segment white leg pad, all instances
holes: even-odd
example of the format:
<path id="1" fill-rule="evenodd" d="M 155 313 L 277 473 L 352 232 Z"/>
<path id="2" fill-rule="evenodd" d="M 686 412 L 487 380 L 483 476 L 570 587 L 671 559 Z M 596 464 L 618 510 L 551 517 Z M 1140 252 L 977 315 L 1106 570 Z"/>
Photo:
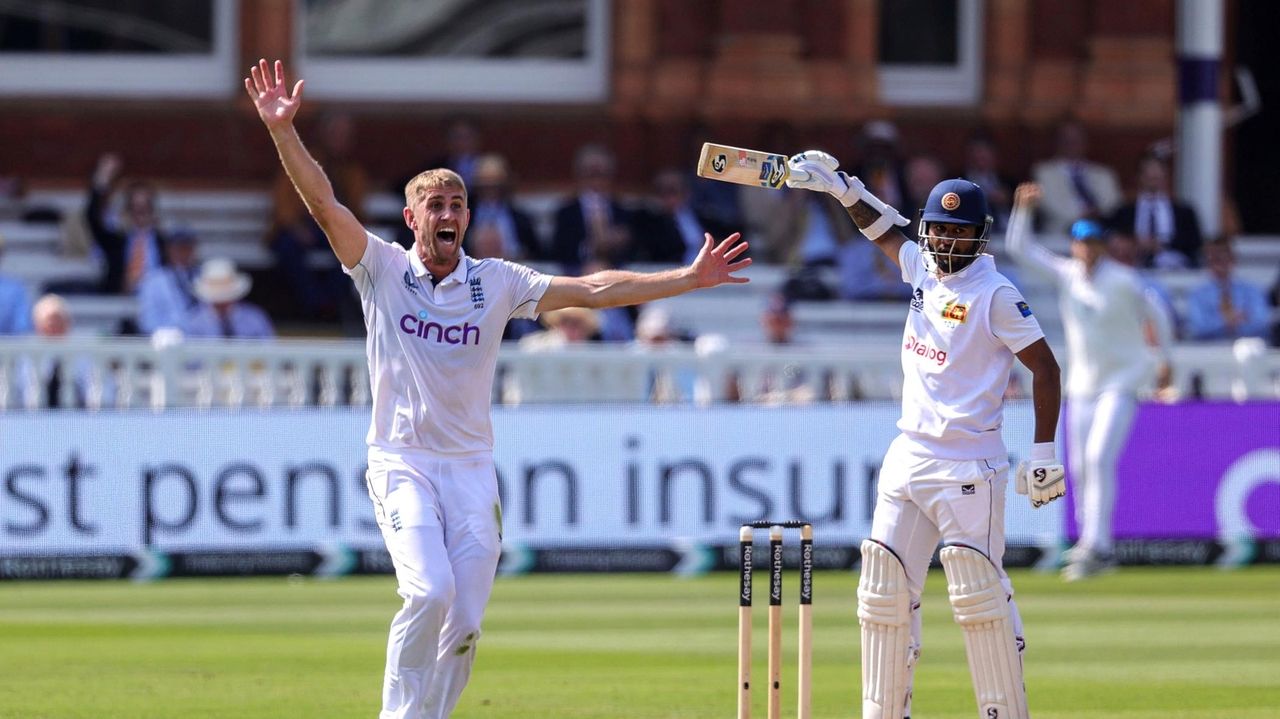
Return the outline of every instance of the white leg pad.
<path id="1" fill-rule="evenodd" d="M 858 615 L 861 627 L 863 719 L 903 719 L 910 691 L 909 671 L 914 652 L 911 646 L 911 603 L 905 570 L 897 556 L 882 544 L 871 540 L 864 540 L 861 545 L 862 566 L 858 590 Z"/>
<path id="2" fill-rule="evenodd" d="M 1009 599 L 996 568 L 984 554 L 969 547 L 956 545 L 944 547 L 939 554 L 948 582 L 948 591 L 956 622 L 963 627 L 967 655 L 981 719 L 1030 719 L 1023 679 L 1021 656 L 1018 651 Z"/>

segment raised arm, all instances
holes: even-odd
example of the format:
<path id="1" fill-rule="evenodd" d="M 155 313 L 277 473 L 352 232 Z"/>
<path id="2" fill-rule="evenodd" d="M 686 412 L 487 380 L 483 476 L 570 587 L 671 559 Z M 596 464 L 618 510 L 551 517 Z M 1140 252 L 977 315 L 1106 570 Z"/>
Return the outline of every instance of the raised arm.
<path id="1" fill-rule="evenodd" d="M 1034 210 L 1042 195 L 1040 187 L 1034 183 L 1022 183 L 1015 190 L 1014 206 L 1008 229 L 1005 236 L 1005 247 L 1013 258 L 1021 264 L 1034 270 L 1056 281 L 1066 273 L 1068 260 L 1046 249 L 1034 239 L 1031 220 Z"/>
<path id="2" fill-rule="evenodd" d="M 264 58 L 250 70 L 250 77 L 244 79 L 245 88 L 274 142 L 282 164 L 309 212 L 325 233 L 334 252 L 345 267 L 353 269 L 364 255 L 367 239 L 365 230 L 348 208 L 336 200 L 331 183 L 320 166 L 305 148 L 292 122 L 302 102 L 304 80 L 298 80 L 290 94 L 286 86 L 283 62 L 276 60 L 273 74 Z"/>
<path id="3" fill-rule="evenodd" d="M 600 308 L 640 304 L 726 283 L 746 283 L 748 278 L 733 275 L 751 265 L 750 258 L 736 259 L 748 249 L 748 244 L 740 241 L 740 235 L 735 233 L 719 243 L 708 233 L 700 253 L 691 265 L 677 269 L 651 273 L 645 273 L 617 270 L 606 270 L 582 277 L 557 276 L 553 279 L 537 306 L 538 313 L 569 307 L 585 307 Z"/>
<path id="4" fill-rule="evenodd" d="M 895 208 L 886 204 L 867 190 L 859 178 L 837 171 L 839 160 L 824 152 L 811 150 L 792 156 L 788 162 L 790 173 L 787 183 L 788 187 L 829 193 L 838 200 L 864 236 L 875 244 L 898 266 L 901 246 L 908 240 L 899 229 L 910 224 Z"/>

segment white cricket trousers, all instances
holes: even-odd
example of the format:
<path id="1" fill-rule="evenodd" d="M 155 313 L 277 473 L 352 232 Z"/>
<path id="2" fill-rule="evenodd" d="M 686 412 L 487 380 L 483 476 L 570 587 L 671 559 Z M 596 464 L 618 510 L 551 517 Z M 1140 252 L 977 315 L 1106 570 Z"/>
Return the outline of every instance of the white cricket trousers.
<path id="1" fill-rule="evenodd" d="M 392 452 L 370 448 L 367 479 L 379 526 L 395 567 L 399 594 L 405 601 L 390 626 L 380 719 L 443 719 L 450 715 L 470 676 L 485 607 L 491 593 L 500 553 L 501 513 L 492 454 L 462 458 L 443 458 L 416 451 L 399 450 Z"/>
<path id="2" fill-rule="evenodd" d="M 963 544 L 985 553 L 997 569 L 1009 601 L 1019 653 L 1024 647 L 1022 623 L 1013 595 L 1012 585 L 1003 567 L 1005 544 L 1004 513 L 1009 464 L 1006 456 L 977 460 L 943 460 L 916 455 L 904 447 L 901 437 L 891 444 L 882 464 L 870 538 L 890 548 L 903 563 L 910 593 L 912 648 L 907 682 L 910 688 L 922 645 L 920 604 L 924 585 L 932 557 L 939 544 Z M 911 715 L 909 698 L 906 715 Z"/>
<path id="3" fill-rule="evenodd" d="M 1073 485 L 1075 515 L 1080 535 L 1076 546 L 1096 554 L 1109 555 L 1113 550 L 1112 520 L 1116 491 L 1116 469 L 1120 454 L 1129 436 L 1137 406 L 1136 397 L 1122 392 L 1105 392 L 1095 396 L 1069 397 L 1067 405 L 1069 478 Z"/>

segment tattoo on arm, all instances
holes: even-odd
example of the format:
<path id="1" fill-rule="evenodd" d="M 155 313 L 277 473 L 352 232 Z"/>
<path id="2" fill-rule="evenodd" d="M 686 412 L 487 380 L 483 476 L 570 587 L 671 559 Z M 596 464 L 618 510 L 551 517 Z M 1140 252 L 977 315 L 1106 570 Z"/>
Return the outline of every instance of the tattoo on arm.
<path id="1" fill-rule="evenodd" d="M 899 250 L 904 243 L 910 241 L 901 231 L 899 227 L 894 226 L 872 241 L 897 265 Z M 860 199 L 853 205 L 846 208 L 847 213 L 859 229 L 865 229 L 880 219 L 881 215 L 878 211 Z"/>

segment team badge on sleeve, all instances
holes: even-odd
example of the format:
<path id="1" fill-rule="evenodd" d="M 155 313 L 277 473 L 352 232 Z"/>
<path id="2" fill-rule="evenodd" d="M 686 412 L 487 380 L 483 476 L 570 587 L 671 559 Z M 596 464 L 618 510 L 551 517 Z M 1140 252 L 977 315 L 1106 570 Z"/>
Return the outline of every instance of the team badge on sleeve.
<path id="1" fill-rule="evenodd" d="M 1019 301 L 1015 304 L 1017 308 L 1023 317 L 1030 317 L 1033 313 L 1027 302 L 1023 301 Z"/>

